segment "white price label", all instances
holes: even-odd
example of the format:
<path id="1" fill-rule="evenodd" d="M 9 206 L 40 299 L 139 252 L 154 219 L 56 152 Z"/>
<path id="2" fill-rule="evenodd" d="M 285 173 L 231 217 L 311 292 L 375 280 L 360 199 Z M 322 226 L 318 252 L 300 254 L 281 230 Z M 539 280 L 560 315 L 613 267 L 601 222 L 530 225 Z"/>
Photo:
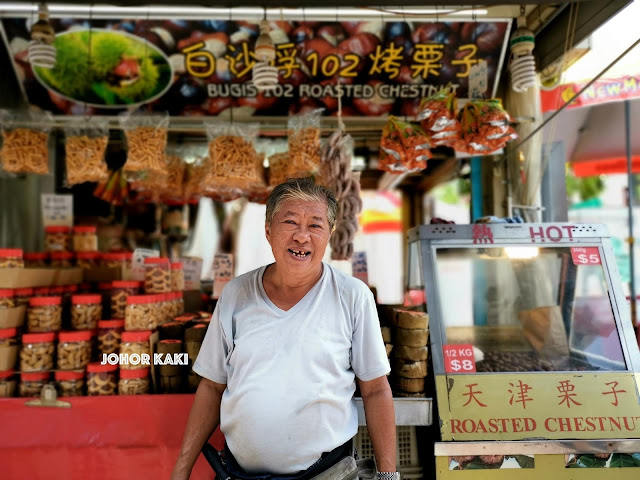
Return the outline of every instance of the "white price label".
<path id="1" fill-rule="evenodd" d="M 185 290 L 199 290 L 201 284 L 202 258 L 196 257 L 184 257 L 180 260 L 183 264 L 183 269 Z"/>
<path id="2" fill-rule="evenodd" d="M 73 196 L 69 194 L 57 195 L 59 194 L 41 194 L 41 201 L 44 226 L 62 226 L 73 227 Z"/>
<path id="3" fill-rule="evenodd" d="M 219 298 L 224 287 L 233 277 L 233 254 L 217 254 L 214 256 L 213 267 L 213 291 L 212 298 L 217 299 Z"/>
<path id="4" fill-rule="evenodd" d="M 361 280 L 368 285 L 368 268 L 367 261 L 366 252 L 354 252 L 352 256 L 352 275 L 356 278 Z"/>
<path id="5" fill-rule="evenodd" d="M 480 60 L 469 69 L 469 75 L 468 79 L 469 85 L 469 98 L 483 98 L 487 95 L 488 85 L 488 66 L 486 61 Z"/>
<path id="6" fill-rule="evenodd" d="M 160 257 L 160 252 L 156 250 L 144 249 L 136 249 L 133 253 L 131 279 L 137 281 L 143 281 L 145 277 L 145 271 L 144 260 L 147 258 L 156 257 Z"/>

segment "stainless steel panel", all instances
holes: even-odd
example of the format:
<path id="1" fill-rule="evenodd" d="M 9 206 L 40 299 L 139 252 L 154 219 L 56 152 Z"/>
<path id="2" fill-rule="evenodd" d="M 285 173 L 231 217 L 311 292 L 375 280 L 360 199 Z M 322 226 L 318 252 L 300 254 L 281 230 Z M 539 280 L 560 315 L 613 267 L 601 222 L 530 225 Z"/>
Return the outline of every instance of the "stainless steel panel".
<path id="1" fill-rule="evenodd" d="M 394 405 L 396 421 L 396 426 L 428 426 L 432 424 L 432 398 L 394 398 Z M 356 397 L 356 404 L 358 411 L 359 426 L 365 426 L 366 424 L 363 402 L 361 398 Z"/>

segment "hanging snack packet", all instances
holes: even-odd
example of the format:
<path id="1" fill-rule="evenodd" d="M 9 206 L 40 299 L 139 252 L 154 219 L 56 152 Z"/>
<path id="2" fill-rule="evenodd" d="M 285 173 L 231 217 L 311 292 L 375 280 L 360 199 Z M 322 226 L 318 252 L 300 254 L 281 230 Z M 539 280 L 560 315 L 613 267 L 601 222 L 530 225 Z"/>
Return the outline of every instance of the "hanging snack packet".
<path id="1" fill-rule="evenodd" d="M 3 111 L 0 120 L 2 127 L 3 146 L 0 152 L 3 170 L 12 173 L 32 173 L 45 175 L 49 173 L 49 150 L 48 143 L 50 128 L 47 124 L 52 120 L 48 114 L 38 114 L 31 112 L 19 113 Z"/>
<path id="2" fill-rule="evenodd" d="M 287 165 L 286 178 L 295 178 L 312 176 L 316 174 L 320 167 L 321 161 L 320 123 L 323 109 L 316 109 L 309 113 L 302 115 L 291 117 L 288 122 L 288 141 L 289 161 Z M 269 183 L 273 186 L 273 181 Z"/>
<path id="3" fill-rule="evenodd" d="M 146 171 L 154 171 L 160 173 L 166 172 L 165 150 L 167 143 L 169 120 L 169 115 L 135 115 L 121 118 L 121 125 L 125 133 L 127 146 L 127 159 L 123 169 L 129 172 Z"/>
<path id="4" fill-rule="evenodd" d="M 105 182 L 109 176 L 105 156 L 109 136 L 108 121 L 90 118 L 81 123 L 75 123 L 65 128 L 65 157 L 67 182 L 68 186 L 86 182 Z"/>
<path id="5" fill-rule="evenodd" d="M 403 122 L 392 116 L 383 130 L 380 149 L 380 169 L 393 173 L 401 173 L 421 170 L 425 168 L 427 161 L 430 157 L 430 142 L 423 130 L 418 126 L 407 122 Z"/>
<path id="6" fill-rule="evenodd" d="M 460 124 L 457 118 L 457 99 L 455 95 L 451 90 L 447 88 L 439 92 L 433 96 L 425 99 L 421 103 L 419 113 L 416 118 L 421 122 L 421 126 L 428 136 L 433 147 L 442 145 L 451 146 L 460 138 L 461 134 Z"/>

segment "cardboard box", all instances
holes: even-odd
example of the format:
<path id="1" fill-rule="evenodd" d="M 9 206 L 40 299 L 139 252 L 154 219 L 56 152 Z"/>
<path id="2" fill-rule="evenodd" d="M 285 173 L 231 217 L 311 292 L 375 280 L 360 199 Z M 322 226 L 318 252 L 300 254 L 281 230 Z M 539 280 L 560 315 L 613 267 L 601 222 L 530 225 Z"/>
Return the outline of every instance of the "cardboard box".
<path id="1" fill-rule="evenodd" d="M 64 269 L 48 268 L 0 268 L 0 288 L 30 288 L 44 286 L 55 286 L 75 284 L 81 283 L 83 278 L 82 268 L 68 268 Z"/>
<path id="2" fill-rule="evenodd" d="M 85 282 L 97 283 L 117 281 L 124 279 L 124 269 L 117 267 L 96 267 L 98 268 L 83 269 L 83 277 Z"/>
<path id="3" fill-rule="evenodd" d="M 13 328 L 23 327 L 25 321 L 27 308 L 26 304 L 18 307 L 5 309 L 0 309 L 0 329 Z"/>
<path id="4" fill-rule="evenodd" d="M 0 371 L 4 371 L 8 370 L 15 369 L 17 362 L 19 349 L 19 345 L 12 345 L 10 346 L 0 346 Z"/>

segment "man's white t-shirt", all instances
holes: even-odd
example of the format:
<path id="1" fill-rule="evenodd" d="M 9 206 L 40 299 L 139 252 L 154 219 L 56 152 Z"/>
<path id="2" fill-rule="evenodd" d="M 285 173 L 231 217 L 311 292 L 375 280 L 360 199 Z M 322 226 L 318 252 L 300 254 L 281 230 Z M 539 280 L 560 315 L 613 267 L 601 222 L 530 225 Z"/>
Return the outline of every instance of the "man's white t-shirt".
<path id="1" fill-rule="evenodd" d="M 355 377 L 367 381 L 386 375 L 390 370 L 372 293 L 362 281 L 346 275 L 323 263 L 322 277 L 295 306 L 285 312 L 274 305 L 265 293 L 262 281 L 265 266 L 234 279 L 225 287 L 218 302 L 193 370 L 207 379 L 227 386 L 222 398 L 220 418 L 222 431 L 231 451 L 241 467 L 250 473 L 294 473 L 310 467 L 321 455 L 345 443 L 357 433 L 358 418 L 354 399 Z"/>

